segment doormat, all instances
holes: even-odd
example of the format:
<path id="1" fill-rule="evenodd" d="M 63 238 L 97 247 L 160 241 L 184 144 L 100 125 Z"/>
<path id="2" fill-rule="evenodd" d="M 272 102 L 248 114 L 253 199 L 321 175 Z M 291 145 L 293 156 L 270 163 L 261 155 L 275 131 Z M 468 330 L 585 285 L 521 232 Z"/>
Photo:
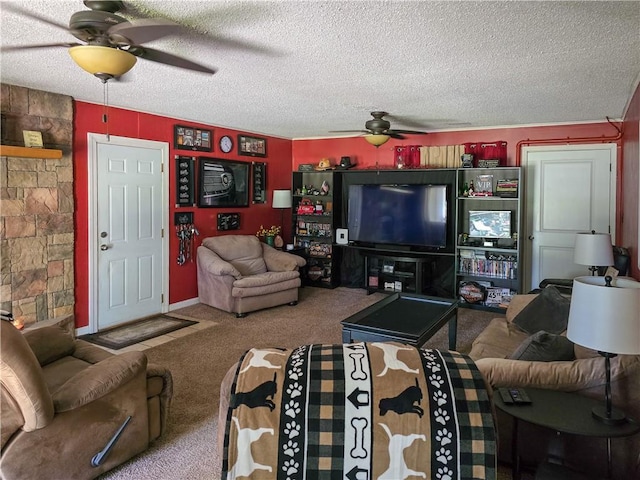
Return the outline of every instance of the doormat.
<path id="1" fill-rule="evenodd" d="M 154 317 L 141 320 L 100 332 L 92 334 L 83 335 L 78 338 L 101 346 L 116 350 L 160 336 L 197 323 L 197 321 L 186 320 L 165 315 L 159 315 Z"/>

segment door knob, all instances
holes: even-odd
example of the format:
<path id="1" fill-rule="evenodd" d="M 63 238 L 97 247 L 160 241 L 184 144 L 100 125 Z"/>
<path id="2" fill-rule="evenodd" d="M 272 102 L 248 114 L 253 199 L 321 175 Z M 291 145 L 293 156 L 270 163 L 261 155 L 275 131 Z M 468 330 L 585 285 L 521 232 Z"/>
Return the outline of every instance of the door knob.
<path id="1" fill-rule="evenodd" d="M 534 238 L 534 236 L 533 235 L 529 235 L 528 238 L 529 240 L 533 240 Z"/>
<path id="2" fill-rule="evenodd" d="M 109 245 L 103 244 L 100 246 L 100 250 L 105 251 L 109 249 L 110 247 Z"/>

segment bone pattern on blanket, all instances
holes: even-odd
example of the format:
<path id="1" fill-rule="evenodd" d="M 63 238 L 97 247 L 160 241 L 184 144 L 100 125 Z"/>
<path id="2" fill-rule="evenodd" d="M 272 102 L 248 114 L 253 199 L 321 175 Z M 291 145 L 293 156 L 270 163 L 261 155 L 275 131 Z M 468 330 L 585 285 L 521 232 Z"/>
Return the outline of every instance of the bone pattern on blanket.
<path id="1" fill-rule="evenodd" d="M 227 414 L 223 459 L 223 478 L 232 479 L 240 477 L 302 479 L 312 471 L 314 476 L 361 478 L 402 479 L 412 476 L 427 478 L 496 478 L 495 432 L 489 399 L 483 380 L 471 359 L 459 353 L 417 349 L 403 344 L 374 342 L 337 345 L 305 345 L 292 350 L 272 349 L 253 349 L 245 353 L 237 367 Z"/>

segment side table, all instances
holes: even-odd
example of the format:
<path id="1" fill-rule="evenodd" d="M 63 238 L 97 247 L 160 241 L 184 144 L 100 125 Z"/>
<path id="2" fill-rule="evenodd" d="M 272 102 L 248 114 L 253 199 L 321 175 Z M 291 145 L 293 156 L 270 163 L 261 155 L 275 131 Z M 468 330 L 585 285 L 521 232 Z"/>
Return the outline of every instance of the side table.
<path id="1" fill-rule="evenodd" d="M 505 404 L 497 390 L 494 394 L 493 399 L 496 407 L 513 417 L 512 448 L 512 464 L 513 480 L 520 480 L 520 469 L 518 447 L 518 422 L 522 420 L 551 429 L 557 432 L 594 437 L 605 438 L 607 442 L 607 475 L 611 477 L 611 438 L 630 436 L 640 432 L 640 424 L 630 419 L 625 423 L 618 425 L 609 425 L 599 421 L 593 417 L 591 411 L 594 406 L 602 405 L 604 398 L 598 400 L 573 393 L 553 390 L 530 388 L 524 388 L 531 400 L 531 404 Z"/>

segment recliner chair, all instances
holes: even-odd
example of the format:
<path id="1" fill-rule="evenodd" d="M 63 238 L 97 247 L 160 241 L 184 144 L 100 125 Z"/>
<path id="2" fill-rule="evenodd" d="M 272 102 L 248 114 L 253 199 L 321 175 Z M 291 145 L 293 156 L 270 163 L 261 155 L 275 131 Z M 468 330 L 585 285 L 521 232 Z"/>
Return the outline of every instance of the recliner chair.
<path id="1" fill-rule="evenodd" d="M 143 352 L 130 352 L 114 355 L 90 343 L 75 339 L 73 316 L 59 323 L 26 330 L 22 333 L 7 321 L 0 321 L 1 349 L 1 435 L 0 478 L 7 480 L 32 478 L 73 479 L 92 479 L 147 449 L 150 443 L 161 435 L 164 430 L 172 394 L 172 380 L 170 372 L 162 367 L 148 364 Z"/>
<path id="2" fill-rule="evenodd" d="M 224 235 L 204 239 L 197 251 L 198 294 L 200 302 L 228 312 L 236 313 L 236 317 L 243 317 L 249 312 L 265 308 L 286 304 L 295 305 L 298 300 L 298 290 L 301 285 L 299 269 L 307 263 L 302 257 L 275 249 L 251 235 Z"/>

